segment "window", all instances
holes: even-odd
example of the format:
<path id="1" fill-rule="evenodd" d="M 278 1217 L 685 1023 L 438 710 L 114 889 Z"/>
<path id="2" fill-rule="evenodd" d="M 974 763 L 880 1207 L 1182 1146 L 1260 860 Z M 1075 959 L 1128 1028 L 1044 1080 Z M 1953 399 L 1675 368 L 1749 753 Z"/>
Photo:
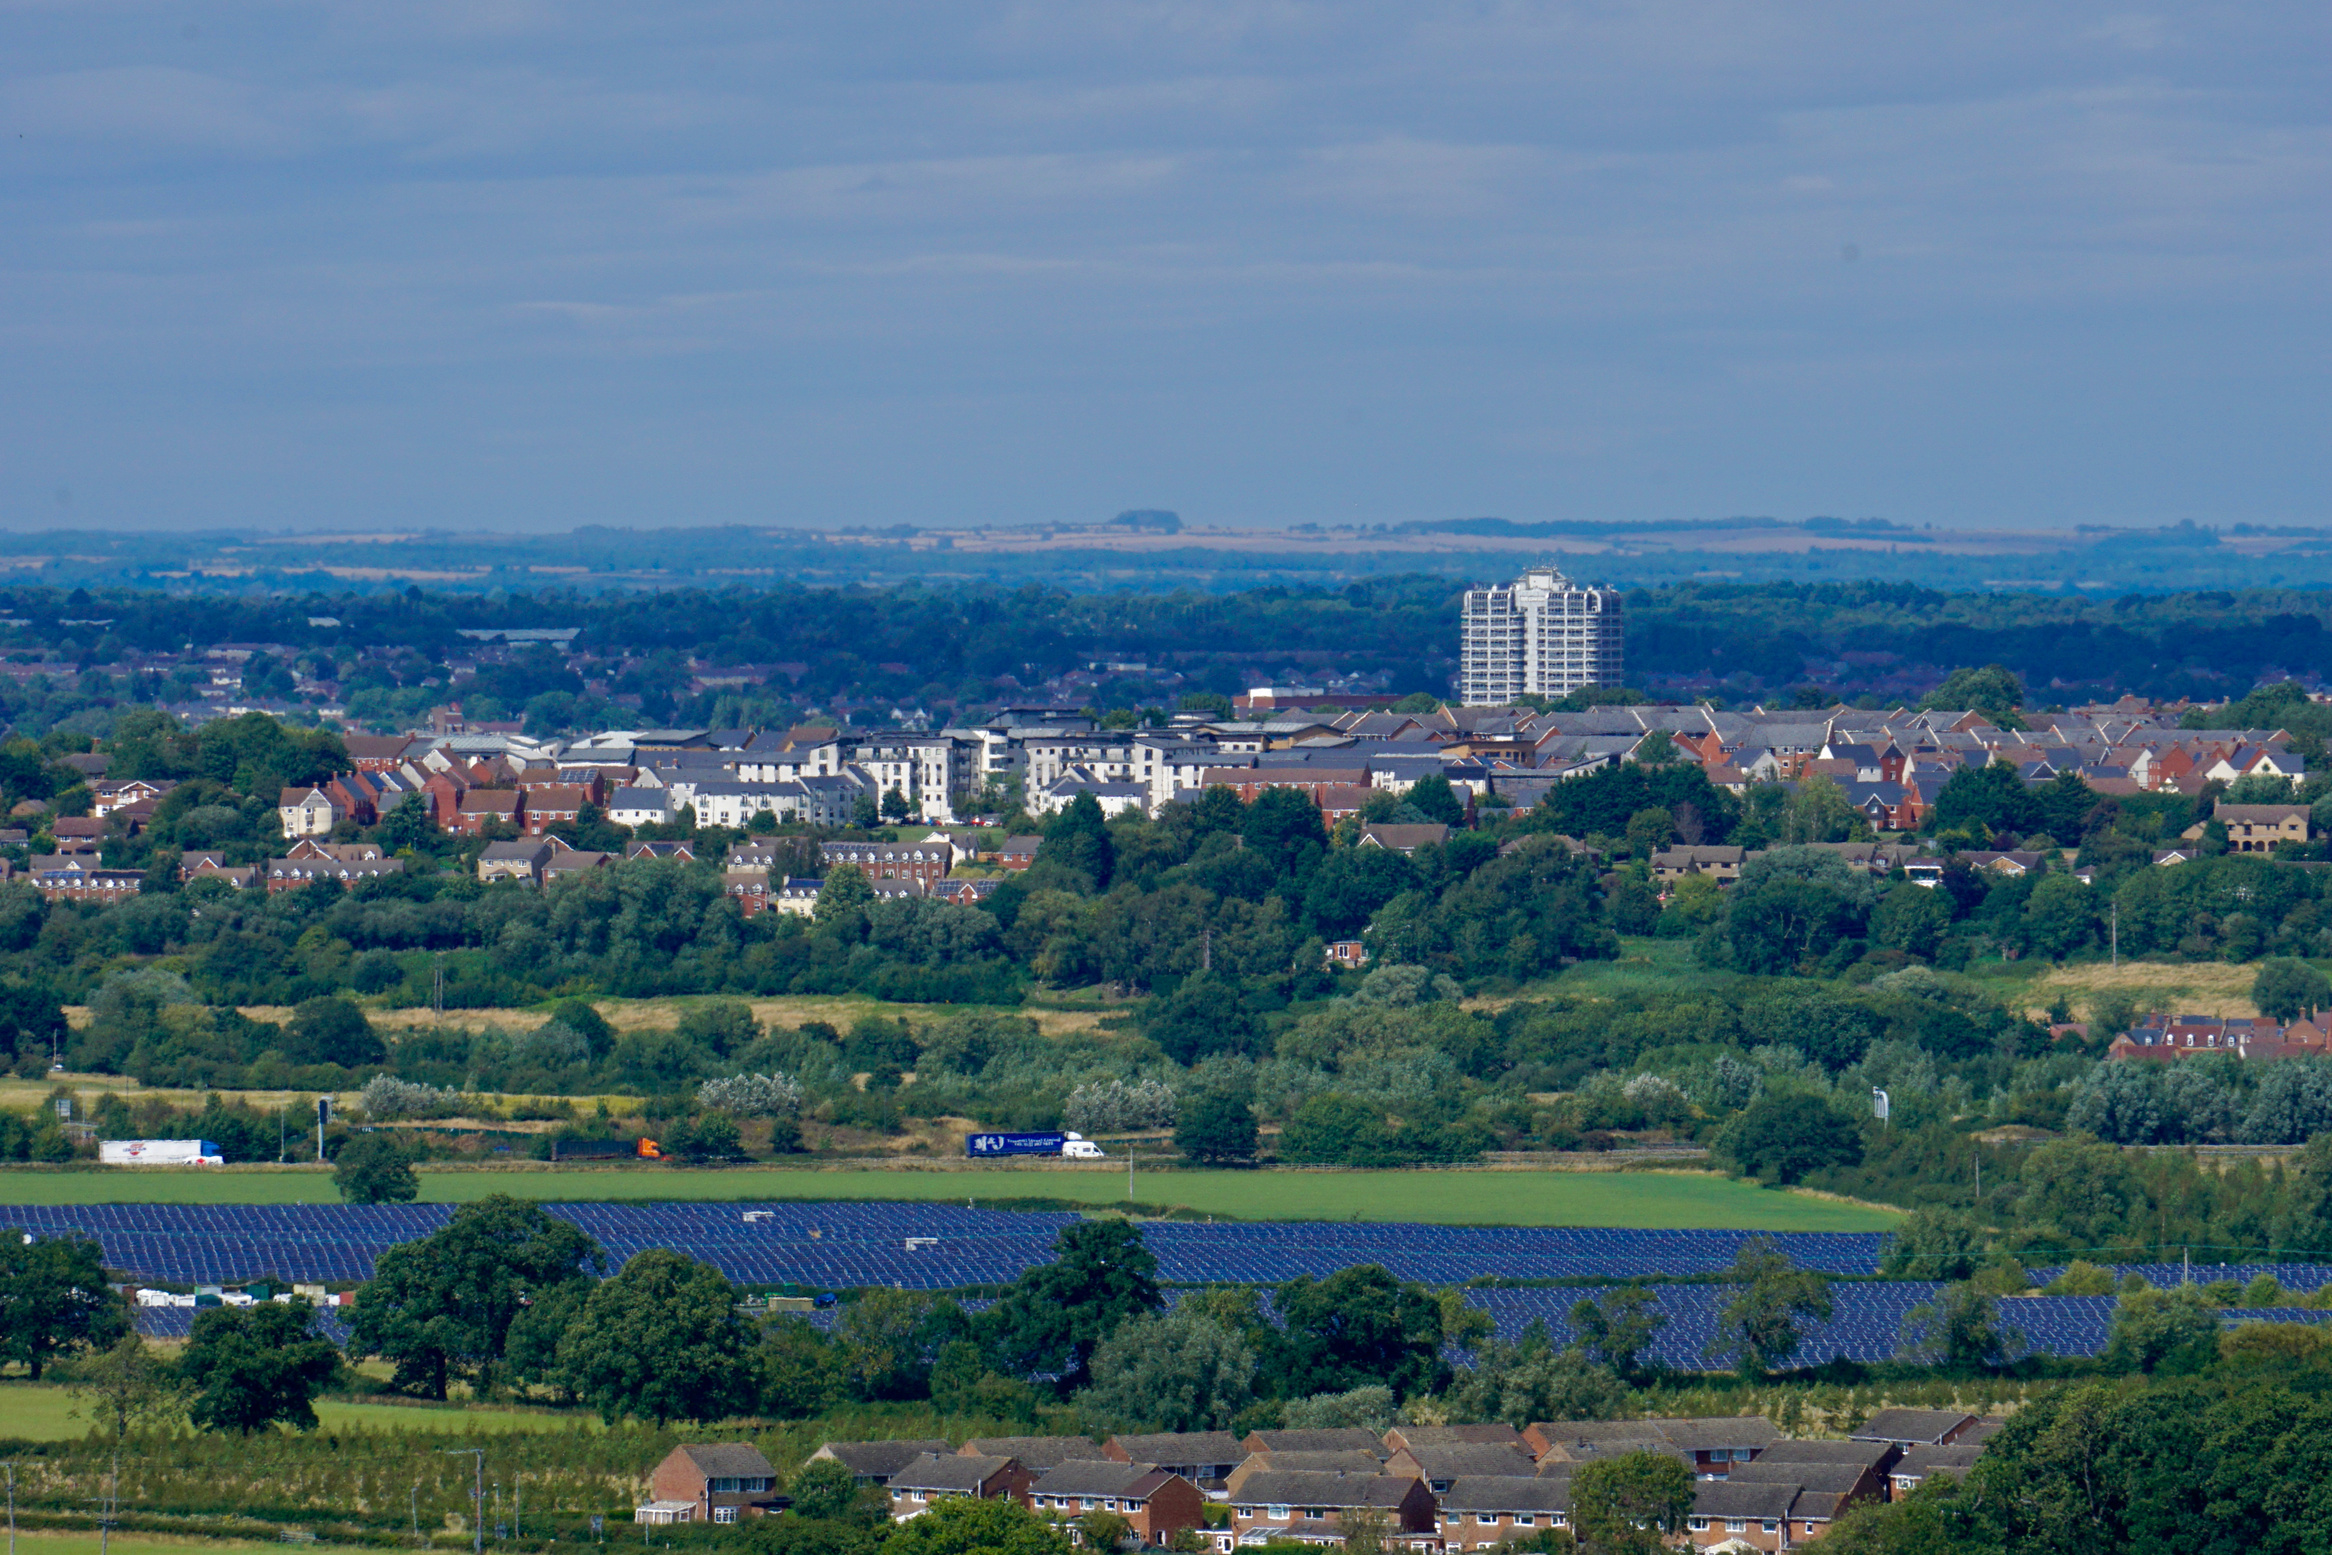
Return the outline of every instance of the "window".
<path id="1" fill-rule="evenodd" d="M 1551 1515 L 1551 1525 L 1557 1527 L 1565 1527 L 1568 1523 L 1568 1514 L 1564 1512 L 1556 1512 Z"/>
<path id="2" fill-rule="evenodd" d="M 1445 1523 L 1453 1527 L 1462 1524 L 1462 1513 L 1451 1511 L 1445 1514 Z"/>
<path id="3" fill-rule="evenodd" d="M 1747 1525 L 1745 1519 L 1729 1518 L 1725 1520 L 1725 1530 L 1729 1533 L 1741 1533 L 1746 1531 Z"/>
<path id="4" fill-rule="evenodd" d="M 1118 1510 L 1118 1502 L 1115 1498 L 1104 1499 L 1103 1506 L 1103 1510 L 1114 1512 Z"/>
<path id="5" fill-rule="evenodd" d="M 719 1506 L 714 1508 L 713 1515 L 713 1522 L 720 1524 L 727 1524 L 736 1523 L 738 1516 L 738 1509 L 734 1506 Z"/>
<path id="6" fill-rule="evenodd" d="M 1761 1528 L 1764 1533 L 1771 1534 L 1777 1532 L 1777 1522 L 1773 1519 L 1764 1519 L 1761 1524 Z"/>
<path id="7" fill-rule="evenodd" d="M 1484 1526 L 1495 1526 L 1497 1522 L 1497 1514 L 1493 1512 L 1478 1512 L 1476 1516 L 1477 1524 Z"/>
<path id="8" fill-rule="evenodd" d="M 1730 1449 L 1719 1448 L 1711 1450 L 1707 1455 L 1712 1463 L 1726 1463 L 1732 1460 L 1732 1453 Z"/>
<path id="9" fill-rule="evenodd" d="M 1521 1527 L 1528 1527 L 1535 1526 L 1535 1515 L 1530 1513 L 1517 1513 L 1513 1519 L 1516 1526 Z"/>
<path id="10" fill-rule="evenodd" d="M 1688 1520 L 1688 1530 L 1694 1532 L 1706 1532 L 1709 1526 L 1709 1520 L 1705 1517 L 1693 1517 Z"/>
<path id="11" fill-rule="evenodd" d="M 1268 1508 L 1268 1517 L 1273 1520 L 1286 1521 L 1290 1516 L 1290 1507 L 1283 1505 L 1275 1505 Z"/>

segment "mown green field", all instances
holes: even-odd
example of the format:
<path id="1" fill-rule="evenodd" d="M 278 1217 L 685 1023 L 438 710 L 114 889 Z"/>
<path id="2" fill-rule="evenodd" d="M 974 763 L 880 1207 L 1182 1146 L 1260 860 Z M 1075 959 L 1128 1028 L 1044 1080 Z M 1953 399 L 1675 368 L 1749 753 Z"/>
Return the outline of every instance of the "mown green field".
<path id="1" fill-rule="evenodd" d="M 445 1406 L 358 1402 L 324 1399 L 315 1405 L 323 1429 L 461 1433 L 466 1435 L 601 1428 L 596 1416 L 490 1406 Z M 63 1387 L 19 1381 L 0 1382 L 0 1437 L 45 1441 L 78 1439 L 89 1433 L 89 1422 L 72 1414 L 74 1398 Z"/>
<path id="2" fill-rule="evenodd" d="M 1888 1229 L 1898 1217 L 1889 1211 L 1760 1188 L 1710 1173 L 1527 1171 L 1136 1171 L 1138 1201 L 1245 1219 L 1311 1219 L 1784 1231 L 1871 1231 Z M 460 1203 L 500 1192 L 533 1199 L 577 1201 L 824 1199 L 925 1201 L 1054 1198 L 1108 1208 L 1127 1198 L 1123 1172 L 999 1169 L 976 1170 L 636 1169 L 525 1172 L 422 1171 L 423 1199 Z M 0 1173 L 0 1204 L 331 1202 L 330 1177 L 319 1172 L 213 1170 L 202 1173 Z"/>

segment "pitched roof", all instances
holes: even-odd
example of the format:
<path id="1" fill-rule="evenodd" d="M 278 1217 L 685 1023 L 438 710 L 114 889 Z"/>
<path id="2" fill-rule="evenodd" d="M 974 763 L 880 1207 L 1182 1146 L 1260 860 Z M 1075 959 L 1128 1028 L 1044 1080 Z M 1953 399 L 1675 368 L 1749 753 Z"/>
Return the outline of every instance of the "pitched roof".
<path id="1" fill-rule="evenodd" d="M 1009 1456 L 1028 1468 L 1045 1469 L 1064 1462 L 1082 1459 L 1106 1460 L 1102 1448 L 1088 1438 L 1080 1436 L 1028 1436 L 972 1439 L 966 1442 L 961 1450 L 965 1455 Z"/>
<path id="2" fill-rule="evenodd" d="M 675 1450 L 687 1457 L 698 1469 L 709 1477 L 774 1477 L 775 1469 L 757 1448 L 743 1443 L 683 1445 Z"/>
<path id="3" fill-rule="evenodd" d="M 1512 1444 L 1482 1443 L 1427 1444 L 1403 1449 L 1407 1457 L 1416 1463 L 1426 1478 L 1438 1481 L 1468 1476 L 1491 1476 L 1529 1473 L 1535 1466 L 1535 1460 L 1518 1441 Z"/>
<path id="4" fill-rule="evenodd" d="M 951 1444 L 941 1439 L 919 1439 L 854 1442 L 826 1442 L 818 1451 L 850 1469 L 854 1474 L 887 1479 L 921 1456 L 952 1452 Z"/>
<path id="5" fill-rule="evenodd" d="M 1569 1478 L 1476 1475 L 1457 1478 L 1437 1499 L 1443 1511 L 1488 1512 L 1520 1511 L 1531 1512 L 1567 1510 L 1570 1503 Z"/>
<path id="6" fill-rule="evenodd" d="M 1376 1433 L 1356 1428 L 1284 1429 L 1258 1430 L 1248 1438 L 1255 1450 L 1267 1452 L 1359 1450 L 1372 1453 L 1381 1461 L 1388 1453 Z"/>
<path id="7" fill-rule="evenodd" d="M 1922 1478 L 1937 1471 L 1950 1472 L 1961 1475 L 1977 1461 L 1983 1450 L 1983 1443 L 1971 1443 L 1963 1440 L 1949 1445 L 1916 1444 L 1906 1449 L 1903 1456 L 1890 1472 L 1895 1475 Z"/>
<path id="8" fill-rule="evenodd" d="M 1242 1461 L 1255 1464 L 1255 1472 L 1280 1471 L 1374 1474 L 1382 1471 L 1383 1461 L 1373 1453 L 1358 1449 L 1334 1451 L 1255 1453 Z"/>
<path id="9" fill-rule="evenodd" d="M 983 1483 L 1014 1461 L 1010 1456 L 969 1455 L 957 1453 L 934 1453 L 921 1456 L 891 1476 L 891 1488 L 950 1491 L 976 1494 Z"/>
<path id="10" fill-rule="evenodd" d="M 1882 1461 L 1892 1449 L 1890 1441 L 1855 1440 L 1786 1439 L 1775 1442 L 1762 1451 L 1756 1463 L 1851 1465 L 1860 1468 L 1873 1467 Z"/>
<path id="11" fill-rule="evenodd" d="M 1146 1462 L 1122 1463 L 1106 1459 L 1081 1459 L 1064 1462 L 1049 1469 L 1030 1487 L 1031 1494 L 1120 1496 L 1138 1482 L 1157 1473 L 1157 1466 Z"/>
<path id="12" fill-rule="evenodd" d="M 1136 1434 L 1119 1434 L 1110 1438 L 1109 1444 L 1123 1450 L 1131 1461 L 1165 1464 L 1236 1464 L 1248 1455 L 1237 1436 L 1229 1431 L 1212 1432 Z"/>
<path id="13" fill-rule="evenodd" d="M 1419 1485 L 1419 1481 L 1397 1476 L 1267 1470 L 1251 1475 L 1232 1499 L 1239 1505 L 1297 1505 L 1327 1507 L 1399 1507 Z"/>
<path id="14" fill-rule="evenodd" d="M 1386 1434 L 1388 1445 L 1396 1435 L 1404 1447 L 1413 1450 L 1420 1447 L 1470 1445 L 1509 1445 L 1520 1449 L 1524 1442 L 1519 1431 L 1504 1423 L 1435 1426 L 1397 1426 Z"/>
<path id="15" fill-rule="evenodd" d="M 1845 1494 L 1855 1489 L 1870 1470 L 1870 1465 L 1848 1462 L 1807 1462 L 1791 1461 L 1769 1462 L 1762 1456 L 1757 1461 L 1733 1465 L 1729 1477 L 1735 1483 L 1790 1483 L 1806 1490 L 1828 1494 Z"/>
<path id="16" fill-rule="evenodd" d="M 1801 1488 L 1796 1482 L 1773 1482 L 1707 1480 L 1696 1482 L 1692 1514 L 1704 1517 L 1778 1519 L 1786 1517 Z"/>
<path id="17" fill-rule="evenodd" d="M 1941 1438 L 1964 1427 L 1976 1418 L 1964 1411 L 1891 1408 L 1878 1411 L 1859 1429 L 1849 1434 L 1857 1441 L 1889 1441 L 1906 1444 L 1939 1442 Z"/>

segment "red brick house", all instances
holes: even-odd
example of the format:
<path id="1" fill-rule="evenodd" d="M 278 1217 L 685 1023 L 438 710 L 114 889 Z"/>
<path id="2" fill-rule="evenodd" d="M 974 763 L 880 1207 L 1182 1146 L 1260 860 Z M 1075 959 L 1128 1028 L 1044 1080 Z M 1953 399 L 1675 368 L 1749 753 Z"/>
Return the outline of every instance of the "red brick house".
<path id="1" fill-rule="evenodd" d="M 1435 1534 L 1437 1514 L 1435 1498 L 1422 1480 L 1395 1476 L 1273 1470 L 1250 1475 L 1231 1494 L 1229 1535 L 1235 1543 L 1253 1533 L 1259 1540 L 1284 1540 L 1323 1544 L 1343 1542 L 1343 1520 L 1362 1513 L 1383 1517 L 1388 1537 Z"/>
<path id="2" fill-rule="evenodd" d="M 783 1499 L 777 1495 L 775 1470 L 759 1450 L 745 1443 L 693 1444 L 677 1447 L 650 1472 L 650 1501 L 635 1508 L 635 1521 L 647 1523 L 695 1522 L 725 1524 L 775 1511 Z"/>
<path id="3" fill-rule="evenodd" d="M 523 831 L 526 827 L 527 797 L 523 791 L 471 789 L 460 796 L 452 821 L 445 829 L 458 834 L 477 835 L 489 823 L 499 821 Z"/>
<path id="4" fill-rule="evenodd" d="M 953 1497 L 974 1497 L 982 1499 L 1013 1499 L 1026 1504 L 1026 1494 L 1036 1475 L 1013 1457 L 957 1453 L 924 1455 L 891 1476 L 888 1484 L 894 1520 L 903 1522 L 930 1509 L 934 1503 Z"/>
<path id="5" fill-rule="evenodd" d="M 1446 1551 L 1468 1550 L 1538 1537 L 1548 1529 L 1568 1526 L 1570 1479 L 1566 1476 L 1501 1475 L 1460 1477 L 1437 1497 L 1441 1542 Z"/>
<path id="6" fill-rule="evenodd" d="M 550 825 L 578 820 L 583 805 L 593 802 L 587 787 L 580 785 L 550 783 L 526 785 L 517 792 L 523 808 L 523 828 L 529 835 L 541 835 Z"/>
<path id="7" fill-rule="evenodd" d="M 1032 1482 L 1028 1494 L 1031 1509 L 1041 1516 L 1071 1519 L 1089 1512 L 1108 1512 L 1124 1518 L 1145 1546 L 1167 1546 L 1179 1530 L 1204 1526 L 1206 1497 L 1198 1487 L 1179 1474 L 1150 1463 L 1119 1463 L 1102 1458 L 1066 1461 Z"/>

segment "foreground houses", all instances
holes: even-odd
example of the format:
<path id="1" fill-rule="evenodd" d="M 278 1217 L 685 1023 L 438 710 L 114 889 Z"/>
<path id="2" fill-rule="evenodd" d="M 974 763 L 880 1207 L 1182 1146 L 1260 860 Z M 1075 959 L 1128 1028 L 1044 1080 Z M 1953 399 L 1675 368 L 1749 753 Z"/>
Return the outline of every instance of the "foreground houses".
<path id="1" fill-rule="evenodd" d="M 742 1443 L 682 1445 L 676 1448 L 650 1472 L 650 1500 L 635 1507 L 635 1521 L 654 1524 L 690 1523 L 727 1524 L 775 1511 L 784 1501 L 776 1492 L 776 1470 L 756 1447 Z"/>
<path id="2" fill-rule="evenodd" d="M 1363 1525 L 1386 1546 L 1432 1555 L 1509 1545 L 1572 1526 L 1572 1486 L 1583 1465 L 1629 1453 L 1660 1453 L 1692 1467 L 1696 1494 L 1680 1544 L 1692 1549 L 1782 1552 L 1822 1537 L 1851 1508 L 1907 1494 L 1934 1473 L 1965 1473 L 1998 1423 L 1953 1411 L 1883 1409 L 1849 1440 L 1787 1438 L 1762 1416 L 1542 1422 L 1519 1432 L 1505 1425 L 1396 1426 L 1381 1436 L 1359 1428 L 1119 1435 L 1098 1446 L 1085 1437 L 976 1438 L 954 1449 L 936 1440 L 826 1443 L 811 1460 L 841 1463 L 862 1484 L 887 1488 L 896 1520 L 907 1521 L 949 1497 L 1011 1498 L 1045 1518 L 1065 1522 L 1099 1511 L 1125 1518 L 1143 1547 L 1163 1548 L 1186 1528 L 1219 1555 L 1290 1541 L 1335 1549 Z M 1210 1527 L 1206 1502 L 1221 1503 Z"/>

